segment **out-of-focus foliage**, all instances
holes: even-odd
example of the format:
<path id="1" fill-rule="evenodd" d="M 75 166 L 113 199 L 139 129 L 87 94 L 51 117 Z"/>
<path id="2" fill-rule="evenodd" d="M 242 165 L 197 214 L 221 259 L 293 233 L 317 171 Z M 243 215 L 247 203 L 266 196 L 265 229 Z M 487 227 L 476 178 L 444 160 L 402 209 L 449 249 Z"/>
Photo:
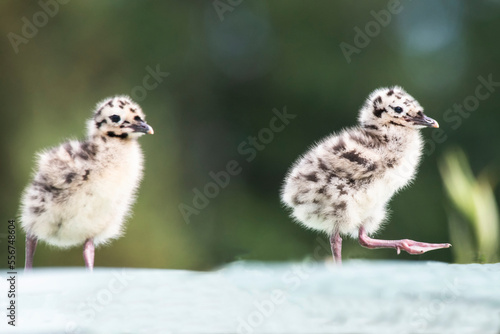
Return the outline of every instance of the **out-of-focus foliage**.
<path id="1" fill-rule="evenodd" d="M 59 144 L 66 138 L 83 137 L 85 122 L 96 102 L 113 94 L 130 94 L 141 104 L 156 135 L 140 138 L 146 159 L 145 176 L 124 237 L 96 251 L 96 266 L 115 266 L 205 269 L 238 259 L 261 260 L 298 260 L 311 255 L 319 244 L 318 235 L 295 224 L 280 204 L 279 191 L 288 168 L 312 143 L 333 132 L 356 123 L 358 107 L 375 87 L 400 84 L 423 105 L 427 114 L 440 122 L 441 129 L 424 129 L 425 151 L 419 173 L 413 185 L 400 193 L 390 202 L 391 214 L 385 227 L 376 237 L 413 239 L 431 242 L 449 242 L 445 202 L 436 161 L 445 146 L 456 144 L 469 153 L 473 169 L 500 161 L 499 142 L 500 60 L 500 3 L 496 1 L 393 1 L 302 1 L 298 0 L 188 1 L 72 1 L 45 9 L 56 0 L 26 1 L 0 1 L 0 84 L 2 123 L 0 134 L 0 250 L 7 220 L 18 216 L 20 194 L 29 181 L 36 151 Z M 441 250 L 418 256 L 398 255 L 392 250 L 368 250 L 345 238 L 344 258 L 376 258 L 453 261 L 451 250 Z M 40 245 L 35 256 L 35 266 L 83 265 L 80 247 L 64 251 Z M 208 191 L 211 198 L 185 221 L 179 210 L 181 203 L 193 207 L 196 193 Z M 226 170 L 230 161 L 236 161 L 240 169 L 218 188 L 209 188 L 215 174 Z M 278 132 L 268 132 L 276 111 L 284 110 L 295 117 Z M 145 77 L 158 68 L 170 74 L 160 81 Z M 18 258 L 23 261 L 24 234 L 18 230 Z M 9 38 L 14 34 L 27 37 L 15 48 Z M 343 42 L 356 49 L 346 57 L 341 47 Z M 214 6 L 221 2 L 232 5 L 221 14 Z M 477 90 L 481 78 L 494 82 Z M 37 22 L 36 32 L 23 26 Z M 141 95 L 145 80 L 149 88 Z"/>
<path id="2" fill-rule="evenodd" d="M 497 204 L 488 169 L 476 178 L 473 174 L 466 156 L 462 150 L 456 149 L 446 153 L 440 164 L 440 170 L 448 197 L 453 205 L 453 209 L 448 210 L 451 242 L 457 246 L 452 249 L 455 257 L 455 262 L 462 263 L 479 262 L 498 262 L 500 240 L 499 227 L 500 223 Z"/>

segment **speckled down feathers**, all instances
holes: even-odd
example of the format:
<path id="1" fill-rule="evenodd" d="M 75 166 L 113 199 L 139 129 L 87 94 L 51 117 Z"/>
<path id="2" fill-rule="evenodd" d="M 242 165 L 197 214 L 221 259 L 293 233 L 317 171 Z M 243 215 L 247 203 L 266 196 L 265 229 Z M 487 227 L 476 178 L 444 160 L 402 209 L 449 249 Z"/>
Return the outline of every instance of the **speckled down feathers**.
<path id="1" fill-rule="evenodd" d="M 393 195 L 414 179 L 421 155 L 422 142 L 418 129 L 422 127 L 407 121 L 408 117 L 423 117 L 422 107 L 400 87 L 378 89 L 372 93 L 360 111 L 360 125 L 330 135 L 315 145 L 294 164 L 287 176 L 282 191 L 282 201 L 291 211 L 292 216 L 305 227 L 325 232 L 330 235 L 335 231 L 356 237 L 359 227 L 363 225 L 368 233 L 373 233 L 378 230 L 386 217 L 386 206 Z M 397 113 L 390 109 L 400 105 L 404 108 L 404 112 Z"/>
<path id="2" fill-rule="evenodd" d="M 37 161 L 37 169 L 32 182 L 24 191 L 21 209 L 21 221 L 23 229 L 29 234 L 52 245 L 66 247 L 82 244 L 86 239 L 93 238 L 96 245 L 101 244 L 118 237 L 122 234 L 124 218 L 130 213 L 130 208 L 143 173 L 143 155 L 136 139 L 139 135 L 124 129 L 123 124 L 131 124 L 135 116 L 144 120 L 144 115 L 138 105 L 125 96 L 118 96 L 104 100 L 98 104 L 92 118 L 88 121 L 88 137 L 83 141 L 71 140 L 51 149 L 39 153 Z M 120 115 L 120 121 L 112 122 L 108 118 L 112 116 Z"/>

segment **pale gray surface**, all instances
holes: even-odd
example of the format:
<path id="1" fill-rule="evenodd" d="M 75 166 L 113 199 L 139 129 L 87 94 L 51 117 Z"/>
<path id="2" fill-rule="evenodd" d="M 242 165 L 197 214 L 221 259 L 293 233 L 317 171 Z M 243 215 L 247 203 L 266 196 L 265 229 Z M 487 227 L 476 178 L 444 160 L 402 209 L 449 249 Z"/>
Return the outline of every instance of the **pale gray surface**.
<path id="1" fill-rule="evenodd" d="M 29 275 L 18 275 L 18 326 L 14 329 L 6 325 L 7 317 L 1 316 L 0 333 L 302 333 L 500 333 L 500 264 L 484 265 L 455 265 L 425 262 L 397 262 L 347 261 L 340 269 L 321 263 L 306 262 L 300 263 L 271 264 L 238 262 L 212 272 L 195 272 L 172 270 L 97 268 L 92 275 L 81 269 L 36 269 Z M 1 309 L 6 310 L 6 280 L 3 272 L 1 282 Z"/>

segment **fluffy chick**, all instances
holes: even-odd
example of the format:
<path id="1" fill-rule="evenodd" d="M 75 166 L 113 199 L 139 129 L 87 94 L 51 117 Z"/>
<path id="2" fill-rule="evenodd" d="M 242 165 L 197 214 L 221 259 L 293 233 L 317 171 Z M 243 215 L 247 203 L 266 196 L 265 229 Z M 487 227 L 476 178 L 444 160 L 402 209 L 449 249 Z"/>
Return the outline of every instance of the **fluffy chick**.
<path id="1" fill-rule="evenodd" d="M 37 169 L 32 182 L 26 189 L 22 197 L 21 212 L 22 227 L 26 232 L 26 269 L 31 268 L 37 241 L 41 240 L 51 245 L 63 248 L 84 244 L 84 258 L 86 266 L 92 271 L 94 260 L 94 245 L 103 244 L 122 235 L 124 220 L 129 213 L 135 198 L 135 194 L 143 174 L 143 156 L 137 139 L 145 133 L 153 134 L 153 130 L 145 121 L 145 116 L 141 108 L 127 96 L 115 96 L 104 100 L 97 105 L 92 117 L 87 123 L 87 138 L 82 141 L 71 140 L 51 149 L 38 154 Z"/>
<path id="2" fill-rule="evenodd" d="M 380 88 L 371 93 L 359 113 L 359 125 L 328 136 L 315 145 L 294 164 L 287 176 L 282 191 L 282 202 L 290 208 L 294 218 L 305 227 L 325 232 L 329 235 L 334 258 L 336 262 L 341 263 L 341 235 L 348 235 L 359 238 L 360 245 L 369 248 L 397 248 L 398 255 L 401 249 L 411 254 L 420 254 L 430 250 L 450 247 L 450 244 L 434 244 L 422 243 L 406 239 L 402 240 L 383 240 L 371 239 L 368 235 L 378 231 L 386 216 L 386 206 L 393 195 L 413 180 L 421 157 L 423 144 L 419 130 L 426 127 L 438 128 L 438 123 L 424 114 L 423 109 L 417 101 L 399 86 L 387 88 Z"/>

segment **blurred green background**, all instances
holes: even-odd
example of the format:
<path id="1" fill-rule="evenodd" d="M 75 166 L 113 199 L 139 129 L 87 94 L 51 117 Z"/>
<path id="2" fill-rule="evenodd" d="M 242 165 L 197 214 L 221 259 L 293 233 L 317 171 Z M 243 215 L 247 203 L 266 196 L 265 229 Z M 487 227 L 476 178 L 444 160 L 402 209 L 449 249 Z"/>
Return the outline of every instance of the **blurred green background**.
<path id="1" fill-rule="evenodd" d="M 355 124 L 358 110 L 369 93 L 378 86 L 401 85 L 423 105 L 427 114 L 439 121 L 442 128 L 422 131 L 427 143 L 417 181 L 392 199 L 389 223 L 377 236 L 388 239 L 407 238 L 430 242 L 452 242 L 448 219 L 461 213 L 448 197 L 437 165 L 449 147 L 460 146 L 467 157 L 473 174 L 489 167 L 492 176 L 498 175 L 500 133 L 499 84 L 481 90 L 488 98 L 474 100 L 480 77 L 500 83 L 500 1 L 387 1 L 228 1 L 67 1 L 36 1 L 1 1 L 0 6 L 2 40 L 0 47 L 2 122 L 0 153 L 2 252 L 6 245 L 7 220 L 18 216 L 19 199 L 33 172 L 35 152 L 61 143 L 65 138 L 83 138 L 86 120 L 97 102 L 110 95 L 129 94 L 140 103 L 156 133 L 140 139 L 146 157 L 145 176 L 124 237 L 96 251 L 96 266 L 208 269 L 235 260 L 284 261 L 315 257 L 314 250 L 327 239 L 294 223 L 280 204 L 279 191 L 288 168 L 311 144 L 334 131 Z M 220 172 L 231 160 L 237 161 L 242 171 L 186 223 L 178 208 L 182 204 L 193 206 L 194 189 L 202 190 L 211 181 L 210 172 Z M 397 255 L 394 250 L 367 250 L 347 238 L 344 242 L 344 258 L 372 258 L 459 261 L 452 250 L 439 250 L 419 256 Z M 35 256 L 35 266 L 84 266 L 80 247 L 65 252 L 40 243 Z M 283 130 L 259 145 L 254 158 L 243 152 L 253 146 L 248 136 L 257 136 L 274 118 L 273 109 L 296 115 Z M 151 68 L 170 73 L 151 90 L 141 88 Z M 461 261 L 476 261 L 484 259 L 472 243 Z M 18 268 L 24 261 L 24 233 L 18 229 Z M 460 113 L 453 107 L 465 103 L 468 109 Z M 498 205 L 499 191 L 494 188 L 494 206 Z M 320 254 L 329 260 L 327 249 Z"/>

